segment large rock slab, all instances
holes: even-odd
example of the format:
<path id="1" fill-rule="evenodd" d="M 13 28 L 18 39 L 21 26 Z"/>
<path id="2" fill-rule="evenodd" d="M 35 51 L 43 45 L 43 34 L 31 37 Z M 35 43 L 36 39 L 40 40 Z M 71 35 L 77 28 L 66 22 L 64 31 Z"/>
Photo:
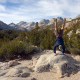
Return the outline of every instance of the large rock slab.
<path id="1" fill-rule="evenodd" d="M 10 61 L 8 63 L 9 68 L 10 67 L 15 66 L 19 64 L 18 61 L 14 60 Z"/>
<path id="2" fill-rule="evenodd" d="M 80 29 L 77 29 L 76 32 L 76 34 L 80 33 Z"/>
<path id="3" fill-rule="evenodd" d="M 38 72 L 43 72 L 48 71 L 55 72 L 59 74 L 60 74 L 60 76 L 65 74 L 68 73 L 69 74 L 73 71 L 74 71 L 78 70 L 79 66 L 78 65 L 79 63 L 70 56 L 65 54 L 64 56 L 60 51 L 57 51 L 57 56 L 54 56 L 54 53 L 49 54 L 41 55 L 37 62 L 37 64 L 35 66 L 35 71 Z"/>
<path id="4" fill-rule="evenodd" d="M 8 73 L 5 74 L 5 76 L 10 77 L 26 77 L 30 76 L 30 72 L 32 72 L 32 70 L 31 70 L 27 67 L 18 67 L 10 69 Z"/>
<path id="5" fill-rule="evenodd" d="M 9 70 L 0 70 L 0 76 L 4 76 Z"/>
<path id="6" fill-rule="evenodd" d="M 14 60 L 7 62 L 0 62 L 0 69 L 3 70 L 9 69 L 11 67 L 15 66 L 19 64 L 18 61 Z"/>
<path id="7" fill-rule="evenodd" d="M 68 37 L 72 37 L 71 36 L 73 32 L 73 30 L 71 30 L 68 34 L 67 32 Z"/>
<path id="8" fill-rule="evenodd" d="M 27 78 L 23 78 L 15 77 L 0 77 L 0 80 L 36 80 L 36 79 L 31 77 Z"/>
<path id="9" fill-rule="evenodd" d="M 8 67 L 8 63 L 6 62 L 2 63 L 4 62 L 0 62 L 0 69 L 3 70 L 7 68 Z"/>

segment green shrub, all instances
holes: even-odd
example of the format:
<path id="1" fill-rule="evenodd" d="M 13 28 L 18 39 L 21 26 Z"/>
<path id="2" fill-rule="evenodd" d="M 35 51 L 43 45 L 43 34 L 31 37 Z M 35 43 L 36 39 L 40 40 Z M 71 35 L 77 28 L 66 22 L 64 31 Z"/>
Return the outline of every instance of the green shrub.
<path id="1" fill-rule="evenodd" d="M 21 42 L 18 40 L 13 40 L 8 43 L 3 44 L 0 49 L 0 58 L 4 58 L 4 59 L 12 57 L 15 55 L 19 55 L 26 54 L 33 50 L 34 49 L 36 48 L 34 47 L 29 46 L 26 42 Z"/>
<path id="2" fill-rule="evenodd" d="M 67 48 L 64 50 L 71 52 L 69 53 L 78 54 L 80 53 L 80 33 L 76 34 L 75 30 L 73 30 L 72 35 L 69 37 L 68 37 L 66 32 L 66 35 L 65 33 L 63 37 L 65 46 Z"/>

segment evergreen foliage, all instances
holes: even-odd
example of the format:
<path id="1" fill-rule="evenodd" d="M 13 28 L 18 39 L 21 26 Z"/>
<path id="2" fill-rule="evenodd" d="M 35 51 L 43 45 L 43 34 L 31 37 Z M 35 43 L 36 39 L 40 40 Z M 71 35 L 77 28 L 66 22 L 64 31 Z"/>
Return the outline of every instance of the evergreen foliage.
<path id="1" fill-rule="evenodd" d="M 40 47 L 43 49 L 52 49 L 55 41 L 55 38 L 54 31 L 47 28 L 43 30 L 42 31 L 40 36 L 41 42 Z"/>
<path id="2" fill-rule="evenodd" d="M 30 31 L 26 33 L 28 38 L 27 42 L 30 44 L 40 47 L 42 49 L 52 49 L 54 44 L 55 40 L 54 30 L 52 28 L 51 30 L 48 28 L 44 29 L 39 27 L 38 24 L 38 23 L 37 21 L 35 28 L 36 29 L 33 29 Z"/>
<path id="3" fill-rule="evenodd" d="M 65 45 L 66 47 L 66 51 L 69 51 L 70 53 L 79 54 L 80 52 L 80 33 L 76 34 L 76 32 L 79 28 L 80 30 L 80 21 L 76 22 L 78 23 L 74 23 L 69 27 L 65 28 L 64 33 L 64 37 L 63 35 Z M 68 37 L 67 32 L 68 34 L 71 30 L 72 32 L 72 33 L 70 37 Z"/>
<path id="4" fill-rule="evenodd" d="M 15 39 L 11 41 L 2 45 L 0 49 L 0 59 L 5 59 L 15 56 L 21 55 L 21 56 L 28 53 L 34 49 L 35 49 L 35 47 L 29 46 L 28 43 L 24 42 L 20 42 L 19 40 Z"/>

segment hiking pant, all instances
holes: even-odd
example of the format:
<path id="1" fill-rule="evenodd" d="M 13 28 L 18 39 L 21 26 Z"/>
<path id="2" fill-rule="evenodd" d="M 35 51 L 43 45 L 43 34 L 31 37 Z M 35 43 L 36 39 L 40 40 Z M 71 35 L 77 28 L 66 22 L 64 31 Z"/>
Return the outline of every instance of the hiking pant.
<path id="1" fill-rule="evenodd" d="M 56 47 L 59 47 L 57 46 L 62 45 L 63 50 L 62 51 L 63 54 L 65 52 L 65 48 L 64 44 L 59 43 L 55 43 L 55 45 L 53 47 L 53 52 L 56 53 Z"/>

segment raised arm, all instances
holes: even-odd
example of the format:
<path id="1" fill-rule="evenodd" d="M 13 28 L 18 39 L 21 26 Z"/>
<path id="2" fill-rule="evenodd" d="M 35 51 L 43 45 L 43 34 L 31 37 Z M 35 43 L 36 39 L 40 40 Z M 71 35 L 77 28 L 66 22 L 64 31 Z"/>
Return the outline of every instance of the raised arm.
<path id="1" fill-rule="evenodd" d="M 55 30 L 57 30 L 57 19 L 55 19 Z"/>
<path id="2" fill-rule="evenodd" d="M 65 25 L 66 18 L 65 20 L 65 17 L 62 25 L 62 28 L 60 29 L 64 29 Z"/>

